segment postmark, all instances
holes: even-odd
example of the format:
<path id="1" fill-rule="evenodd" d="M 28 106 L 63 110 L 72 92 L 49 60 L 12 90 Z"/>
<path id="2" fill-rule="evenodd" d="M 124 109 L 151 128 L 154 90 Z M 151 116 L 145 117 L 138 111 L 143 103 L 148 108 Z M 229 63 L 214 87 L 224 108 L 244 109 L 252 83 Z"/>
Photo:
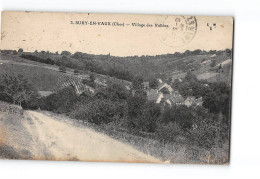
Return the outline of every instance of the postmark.
<path id="1" fill-rule="evenodd" d="M 195 36 L 197 31 L 197 21 L 195 16 L 166 16 L 164 20 L 163 19 L 163 24 L 169 24 L 169 28 L 166 29 L 161 36 L 161 42 L 168 46 L 173 47 L 177 47 L 185 45 L 191 42 Z"/>

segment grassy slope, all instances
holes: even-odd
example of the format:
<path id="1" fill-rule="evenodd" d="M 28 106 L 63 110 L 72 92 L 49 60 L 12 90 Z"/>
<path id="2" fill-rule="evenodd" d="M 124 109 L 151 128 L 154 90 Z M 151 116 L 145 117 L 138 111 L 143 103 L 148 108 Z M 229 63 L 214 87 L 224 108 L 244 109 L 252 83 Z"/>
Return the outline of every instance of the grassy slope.
<path id="1" fill-rule="evenodd" d="M 33 66 L 28 66 L 16 64 L 7 63 L 5 64 L 0 65 L 0 75 L 3 74 L 13 73 L 16 74 L 20 74 L 24 76 L 26 78 L 40 91 L 51 91 L 58 81 L 58 79 L 62 74 L 58 72 L 39 67 Z"/>

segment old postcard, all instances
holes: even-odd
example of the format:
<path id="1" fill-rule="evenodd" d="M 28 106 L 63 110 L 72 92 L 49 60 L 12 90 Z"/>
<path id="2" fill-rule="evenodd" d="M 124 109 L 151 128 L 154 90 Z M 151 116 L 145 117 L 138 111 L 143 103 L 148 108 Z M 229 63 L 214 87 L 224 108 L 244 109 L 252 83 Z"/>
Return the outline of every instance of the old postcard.
<path id="1" fill-rule="evenodd" d="M 95 14 L 89 13 L 8 12 L 2 12 L 1 27 L 0 84 L 0 159 L 7 159 L 97 161 L 112 162 L 176 163 L 213 164 L 228 164 L 230 157 L 231 106 L 233 22 L 233 17 L 166 15 Z"/>

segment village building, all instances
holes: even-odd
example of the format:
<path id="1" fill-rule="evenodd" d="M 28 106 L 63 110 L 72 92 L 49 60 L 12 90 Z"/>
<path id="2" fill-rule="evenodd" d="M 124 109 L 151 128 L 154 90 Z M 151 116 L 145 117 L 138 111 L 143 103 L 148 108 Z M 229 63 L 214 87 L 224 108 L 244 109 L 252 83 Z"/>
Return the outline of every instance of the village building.
<path id="1" fill-rule="evenodd" d="M 191 96 L 187 97 L 187 98 L 184 102 L 184 103 L 187 107 L 194 106 L 202 106 L 203 102 L 202 97 L 196 99 L 195 97 Z"/>
<path id="2" fill-rule="evenodd" d="M 196 99 L 195 97 L 191 96 L 187 97 L 186 100 L 183 97 L 178 91 L 173 89 L 171 86 L 166 83 L 160 83 L 158 88 L 156 89 L 151 89 L 147 90 L 147 97 L 148 101 L 152 101 L 158 104 L 161 104 L 165 106 L 181 105 L 186 105 L 187 107 L 194 106 L 202 106 L 203 102 L 202 97 Z"/>
<path id="3" fill-rule="evenodd" d="M 158 91 L 163 93 L 166 94 L 172 94 L 173 92 L 173 88 L 171 86 L 166 83 L 161 83 L 160 85 L 159 83 Z"/>

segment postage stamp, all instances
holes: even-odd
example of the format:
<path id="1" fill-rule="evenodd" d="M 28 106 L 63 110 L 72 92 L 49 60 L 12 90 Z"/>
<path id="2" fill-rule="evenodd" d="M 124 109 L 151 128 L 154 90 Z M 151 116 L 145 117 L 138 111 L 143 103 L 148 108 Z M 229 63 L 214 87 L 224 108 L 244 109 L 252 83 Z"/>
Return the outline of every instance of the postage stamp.
<path id="1" fill-rule="evenodd" d="M 161 41 L 166 45 L 173 47 L 177 47 L 185 45 L 192 41 L 196 34 L 197 30 L 197 21 L 195 16 L 166 16 L 163 23 L 166 24 L 170 24 L 169 28 L 167 30 L 161 38 Z"/>

